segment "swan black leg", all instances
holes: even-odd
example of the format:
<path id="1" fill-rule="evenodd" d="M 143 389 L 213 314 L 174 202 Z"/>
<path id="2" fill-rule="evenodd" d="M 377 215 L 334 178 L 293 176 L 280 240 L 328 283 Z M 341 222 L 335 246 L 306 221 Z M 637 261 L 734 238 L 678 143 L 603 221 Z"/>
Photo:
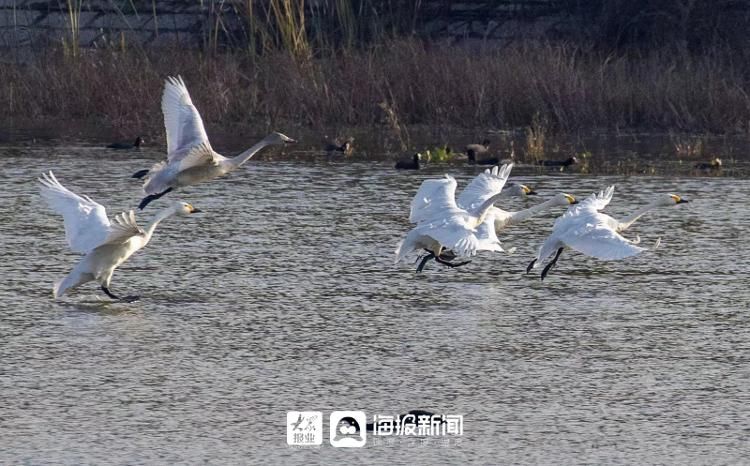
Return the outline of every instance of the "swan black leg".
<path id="1" fill-rule="evenodd" d="M 132 175 L 132 178 L 138 179 L 142 179 L 144 177 L 148 174 L 150 170 L 148 169 L 144 169 L 136 172 Z"/>
<path id="2" fill-rule="evenodd" d="M 439 255 L 439 256 L 435 257 L 436 262 L 447 266 L 453 268 L 462 266 L 467 264 L 472 261 L 468 261 L 456 263 L 451 261 L 457 258 L 456 254 L 451 250 L 443 249 Z"/>
<path id="3" fill-rule="evenodd" d="M 456 257 L 455 253 L 451 250 L 447 250 L 443 249 L 439 255 L 439 258 L 444 261 L 451 261 L 455 259 Z"/>
<path id="4" fill-rule="evenodd" d="M 110 291 L 106 286 L 102 285 L 101 288 L 102 290 L 106 295 L 114 300 L 119 300 L 120 298 L 112 293 Z"/>
<path id="5" fill-rule="evenodd" d="M 421 273 L 427 262 L 431 259 L 435 257 L 434 253 L 430 252 L 424 256 L 420 258 L 420 262 L 416 270 L 416 273 Z"/>
<path id="6" fill-rule="evenodd" d="M 462 266 L 470 263 L 472 261 L 459 262 L 458 264 L 450 261 L 456 257 L 452 252 L 448 251 L 444 252 L 440 256 L 436 256 L 432 251 L 427 250 L 428 254 L 425 255 L 418 259 L 419 263 L 415 273 L 421 273 L 426 264 L 429 260 L 434 258 L 436 262 L 449 267 L 454 268 Z"/>
<path id="7" fill-rule="evenodd" d="M 529 274 L 533 268 L 537 260 L 538 259 L 533 259 L 529 264 L 526 269 L 526 274 Z"/>
<path id="8" fill-rule="evenodd" d="M 457 263 L 451 262 L 440 257 L 435 257 L 435 261 L 439 263 L 449 267 L 454 268 L 469 264 L 472 261 L 466 261 Z"/>
<path id="9" fill-rule="evenodd" d="M 114 300 L 119 301 L 126 302 L 130 303 L 138 300 L 140 296 L 134 295 L 123 297 L 119 297 L 113 294 L 106 286 L 102 285 L 101 288 L 102 290 L 106 295 Z"/>
<path id="10" fill-rule="evenodd" d="M 146 196 L 147 197 L 143 198 L 139 205 L 139 210 L 142 210 L 151 202 L 158 199 L 164 195 L 172 191 L 174 189 L 172 188 L 171 187 L 160 193 Z"/>
<path id="11" fill-rule="evenodd" d="M 543 269 L 541 276 L 541 280 L 544 280 L 549 271 L 557 262 L 564 248 L 560 247 L 562 248 L 559 248 L 555 256 L 551 262 Z"/>

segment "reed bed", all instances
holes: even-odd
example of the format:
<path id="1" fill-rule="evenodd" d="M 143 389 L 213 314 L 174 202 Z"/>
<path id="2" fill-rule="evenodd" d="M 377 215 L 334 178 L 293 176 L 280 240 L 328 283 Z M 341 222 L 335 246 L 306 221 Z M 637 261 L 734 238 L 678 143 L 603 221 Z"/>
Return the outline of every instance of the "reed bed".
<path id="1" fill-rule="evenodd" d="M 8 60 L 0 68 L 0 105 L 8 121 L 25 124 L 48 121 L 92 121 L 123 134 L 161 126 L 160 94 L 165 76 L 182 74 L 205 120 L 220 126 L 249 125 L 265 127 L 302 126 L 313 128 L 382 125 L 434 125 L 476 129 L 529 128 L 529 140 L 539 145 L 539 131 L 568 132 L 587 130 L 635 130 L 710 133 L 747 133 L 750 129 L 750 51 L 715 48 L 698 54 L 676 53 L 671 49 L 614 54 L 588 51 L 573 45 L 533 44 L 477 49 L 431 43 L 413 39 L 394 39 L 367 47 L 345 47 L 313 55 L 304 44 L 294 43 L 289 49 L 268 50 L 261 54 L 233 51 L 210 53 L 195 50 L 143 49 L 122 47 L 101 50 L 81 49 L 74 59 L 59 49 L 45 49 L 21 63 Z"/>

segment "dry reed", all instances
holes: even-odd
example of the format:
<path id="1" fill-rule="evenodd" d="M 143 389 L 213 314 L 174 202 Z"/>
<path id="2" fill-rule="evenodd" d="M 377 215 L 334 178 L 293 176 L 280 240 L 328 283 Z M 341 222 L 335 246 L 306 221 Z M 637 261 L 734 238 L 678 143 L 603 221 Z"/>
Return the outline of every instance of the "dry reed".
<path id="1" fill-rule="evenodd" d="M 600 129 L 724 133 L 747 132 L 750 125 L 750 52 L 719 49 L 697 55 L 673 54 L 668 50 L 657 50 L 647 54 L 600 55 L 571 46 L 533 45 L 477 50 L 431 44 L 409 39 L 389 41 L 369 48 L 346 48 L 312 58 L 308 46 L 291 31 L 285 35 L 294 54 L 284 50 L 249 55 L 243 51 L 216 53 L 193 51 L 145 50 L 127 49 L 83 50 L 75 61 L 54 49 L 42 51 L 25 63 L 7 63 L 0 68 L 0 106 L 8 117 L 21 122 L 43 119 L 94 120 L 123 132 L 142 127 L 160 128 L 159 98 L 164 77 L 182 74 L 205 119 L 220 125 L 249 124 L 270 126 L 292 123 L 312 127 L 380 125 L 384 122 L 378 104 L 386 101 L 402 127 L 418 124 L 480 128 L 531 128 L 533 140 L 539 139 L 538 131 L 567 132 Z M 278 1 L 279 15 L 295 15 L 286 2 Z"/>

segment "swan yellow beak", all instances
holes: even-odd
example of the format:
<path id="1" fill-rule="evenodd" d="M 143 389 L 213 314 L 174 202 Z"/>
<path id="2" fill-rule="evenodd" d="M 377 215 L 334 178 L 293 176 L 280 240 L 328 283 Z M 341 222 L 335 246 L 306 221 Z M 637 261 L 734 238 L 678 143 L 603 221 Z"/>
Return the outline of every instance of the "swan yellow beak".
<path id="1" fill-rule="evenodd" d="M 529 187 L 525 185 L 521 185 L 522 191 L 523 191 L 525 195 L 537 195 L 537 194 L 534 190 Z"/>
<path id="2" fill-rule="evenodd" d="M 566 194 L 565 195 L 565 196 L 568 201 L 570 205 L 578 204 L 578 202 L 573 196 Z"/>
<path id="3" fill-rule="evenodd" d="M 686 203 L 690 202 L 690 201 L 683 199 L 678 195 L 673 194 L 671 195 L 670 195 L 675 202 L 677 204 Z"/>

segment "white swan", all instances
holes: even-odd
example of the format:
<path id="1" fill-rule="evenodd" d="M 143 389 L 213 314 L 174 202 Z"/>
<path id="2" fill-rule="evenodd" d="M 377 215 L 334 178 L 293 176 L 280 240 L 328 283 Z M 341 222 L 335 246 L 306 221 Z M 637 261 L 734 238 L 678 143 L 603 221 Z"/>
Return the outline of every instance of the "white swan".
<path id="1" fill-rule="evenodd" d="M 182 78 L 167 78 L 162 99 L 162 106 L 167 138 L 167 160 L 154 165 L 151 169 L 135 172 L 134 178 L 145 178 L 144 190 L 147 195 L 139 205 L 139 209 L 143 209 L 151 202 L 177 188 L 195 184 L 220 177 L 238 168 L 250 159 L 253 155 L 266 146 L 297 142 L 278 132 L 271 133 L 255 145 L 233 158 L 224 157 L 213 150 L 208 140 L 201 117 L 193 103 Z"/>
<path id="2" fill-rule="evenodd" d="M 188 203 L 178 202 L 158 213 L 152 221 L 142 229 L 137 223 L 132 210 L 116 215 L 111 223 L 108 219 L 105 208 L 86 196 L 80 196 L 62 186 L 51 171 L 38 180 L 42 185 L 40 191 L 42 196 L 53 210 L 63 215 L 67 241 L 72 251 L 85 255 L 68 275 L 54 284 L 53 291 L 55 299 L 62 296 L 66 291 L 88 282 L 96 280 L 101 285 L 101 289 L 111 298 L 116 300 L 135 301 L 138 296 L 119 297 L 110 292 L 109 287 L 114 270 L 134 253 L 145 246 L 149 241 L 157 225 L 163 220 L 173 215 L 186 216 L 200 211 Z"/>
<path id="3" fill-rule="evenodd" d="M 526 185 L 517 183 L 507 183 L 503 189 L 503 193 L 507 195 L 507 197 L 519 197 L 524 199 L 528 196 L 534 195 L 538 195 L 532 188 Z M 486 173 L 491 169 L 486 169 L 484 173 Z"/>
<path id="4" fill-rule="evenodd" d="M 466 203 L 461 201 L 466 198 L 466 190 L 475 189 L 472 185 L 476 186 L 476 179 L 494 172 L 495 182 L 491 184 L 487 184 L 486 189 L 489 193 L 485 199 L 498 192 L 502 194 L 499 199 L 518 197 L 524 198 L 528 195 L 536 195 L 537 193 L 527 186 L 522 184 L 510 183 L 506 184 L 499 176 L 500 167 L 496 166 L 491 169 L 487 169 L 481 174 L 476 177 L 462 192 L 458 199 L 457 204 L 462 208 L 467 207 Z M 430 210 L 424 210 L 430 206 L 436 193 L 441 193 L 444 189 L 443 185 L 447 182 L 445 178 L 438 179 L 429 179 L 423 181 L 411 202 L 410 207 L 410 214 L 409 221 L 412 223 L 417 223 L 429 215 Z M 512 164 L 507 165 L 512 168 Z M 476 202 L 477 205 L 482 202 Z"/>
<path id="5" fill-rule="evenodd" d="M 517 184 L 512 187 L 506 186 L 507 174 L 499 167 L 495 166 L 491 169 L 487 169 L 472 180 L 462 192 L 457 201 L 459 207 L 468 210 L 476 208 L 500 190 L 499 199 L 517 196 L 525 196 L 531 193 L 535 194 L 528 186 Z M 517 212 L 509 212 L 491 205 L 487 218 L 493 222 L 494 227 L 491 232 L 484 223 L 477 228 L 478 238 L 483 241 L 493 242 L 497 240 L 497 234 L 509 226 L 515 224 L 542 213 L 556 206 L 567 206 L 578 203 L 573 196 L 565 193 L 560 193 L 547 201 Z M 430 215 L 429 207 L 436 193 L 440 193 L 445 180 L 425 180 L 420 187 L 411 204 L 410 222 L 418 223 Z M 441 264 L 452 266 L 460 266 L 466 263 L 453 264 L 449 262 L 456 256 L 446 247 L 442 252 L 442 257 L 434 258 Z M 425 264 L 434 255 L 427 254 L 416 269 L 419 273 Z M 508 170 L 512 168 L 513 164 L 507 164 Z"/>
<path id="6" fill-rule="evenodd" d="M 502 196 L 502 184 L 497 184 L 497 191 L 477 206 L 467 209 L 462 208 L 456 203 L 455 194 L 457 184 L 455 179 L 447 175 L 444 179 L 424 181 L 418 193 L 429 193 L 429 197 L 414 198 L 419 206 L 415 211 L 415 201 L 412 202 L 412 213 L 409 219 L 418 224 L 407 235 L 396 251 L 396 262 L 398 262 L 411 252 L 420 249 L 428 249 L 430 253 L 417 270 L 419 272 L 428 258 L 432 258 L 446 265 L 455 266 L 464 264 L 453 264 L 440 258 L 443 249 L 451 250 L 456 257 L 470 257 L 482 250 L 503 251 L 495 233 L 493 220 L 488 213 L 493 204 Z M 506 180 L 512 167 L 512 163 L 499 168 L 498 176 Z"/>
<path id="7" fill-rule="evenodd" d="M 577 203 L 574 196 L 564 193 L 559 193 L 545 202 L 517 212 L 509 212 L 494 206 L 490 210 L 490 214 L 494 219 L 495 230 L 497 234 L 508 226 L 519 223 L 557 206 L 569 206 Z M 497 166 L 492 169 L 488 169 L 476 177 L 472 181 L 463 191 L 458 199 L 458 206 L 469 209 L 475 207 L 491 196 L 501 186 L 505 185 L 505 181 L 499 174 Z"/>
<path id="8" fill-rule="evenodd" d="M 555 221 L 553 232 L 542 245 L 537 256 L 527 267 L 527 273 L 554 254 L 554 258 L 544 267 L 541 276 L 542 281 L 549 271 L 557 262 L 564 249 L 568 247 L 589 256 L 603 260 L 618 260 L 639 254 L 646 249 L 639 246 L 623 237 L 620 233 L 628 228 L 645 213 L 655 208 L 690 202 L 675 194 L 660 194 L 650 203 L 638 209 L 630 215 L 619 221 L 599 211 L 608 205 L 614 193 L 614 185 L 597 194 L 593 194 L 578 205 L 569 209 L 566 213 Z"/>

